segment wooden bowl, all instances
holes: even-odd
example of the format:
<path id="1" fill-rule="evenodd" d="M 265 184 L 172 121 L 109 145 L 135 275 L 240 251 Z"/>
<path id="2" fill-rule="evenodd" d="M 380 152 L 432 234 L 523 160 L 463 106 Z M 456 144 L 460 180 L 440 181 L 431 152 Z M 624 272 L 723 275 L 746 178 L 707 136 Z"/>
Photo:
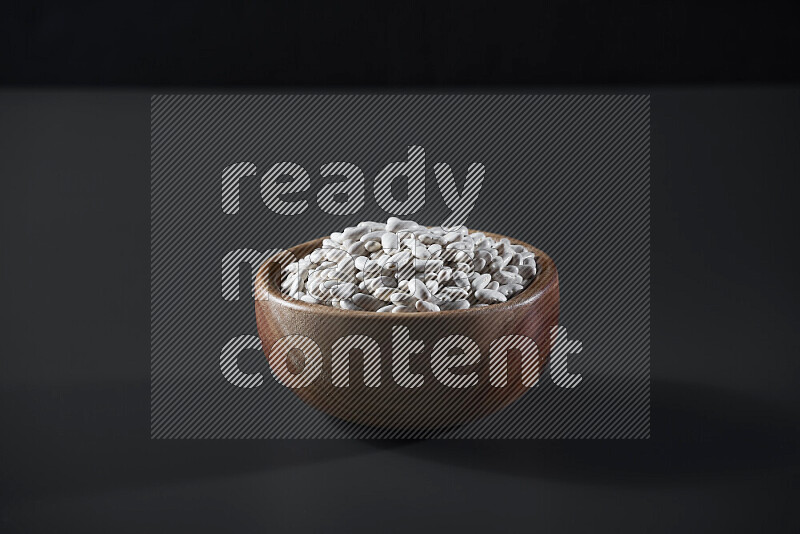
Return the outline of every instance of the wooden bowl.
<path id="1" fill-rule="evenodd" d="M 520 349 L 507 351 L 507 384 L 501 387 L 492 384 L 489 373 L 489 352 L 492 341 L 508 335 L 525 335 L 536 343 L 539 359 L 525 359 L 526 377 L 540 374 L 546 363 L 550 348 L 552 328 L 558 324 L 559 306 L 559 284 L 555 264 L 548 255 L 526 243 L 509 238 L 512 244 L 522 245 L 536 254 L 538 272 L 532 283 L 519 294 L 506 302 L 480 308 L 422 313 L 385 313 L 351 311 L 284 298 L 279 289 L 280 269 L 290 260 L 299 259 L 320 247 L 324 237 L 292 247 L 281 257 L 273 257 L 262 265 L 256 277 L 256 314 L 259 336 L 273 373 L 301 373 L 305 362 L 296 350 L 276 356 L 271 349 L 279 339 L 293 335 L 306 336 L 318 346 L 322 356 L 322 371 L 309 385 L 293 388 L 294 393 L 307 404 L 335 417 L 357 424 L 394 429 L 431 429 L 455 426 L 475 420 L 502 409 L 523 395 L 529 388 L 522 381 L 523 360 Z M 477 372 L 478 383 L 467 387 L 454 387 L 440 383 L 431 367 L 431 355 L 437 342 L 451 335 L 468 336 L 480 348 L 480 359 L 471 365 L 452 371 L 457 374 Z M 376 341 L 381 351 L 380 387 L 367 387 L 364 374 L 364 356 L 360 350 L 352 350 L 349 360 L 349 381 L 346 387 L 334 386 L 332 355 L 334 343 L 345 336 L 368 336 Z M 422 341 L 425 347 L 409 356 L 410 371 L 424 376 L 422 386 L 402 387 L 393 378 L 393 359 L 401 355 L 402 347 L 395 347 L 396 354 L 392 354 L 392 332 L 396 327 L 405 327 L 412 340 Z M 483 232 L 497 240 L 506 236 Z"/>

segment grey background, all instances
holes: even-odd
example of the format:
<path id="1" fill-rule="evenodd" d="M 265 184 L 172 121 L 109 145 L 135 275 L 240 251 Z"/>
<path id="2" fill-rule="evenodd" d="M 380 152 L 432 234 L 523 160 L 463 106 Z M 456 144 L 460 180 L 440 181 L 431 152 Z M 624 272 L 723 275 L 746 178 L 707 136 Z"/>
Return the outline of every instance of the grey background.
<path id="1" fill-rule="evenodd" d="M 219 363 L 222 347 L 235 336 L 257 335 L 249 265 L 241 266 L 239 301 L 224 301 L 221 291 L 221 259 L 233 249 L 284 249 L 367 220 L 385 220 L 389 215 L 374 200 L 373 179 L 388 163 L 407 160 L 407 147 L 415 144 L 426 148 L 426 190 L 424 207 L 410 217 L 424 224 L 440 225 L 452 212 L 444 203 L 433 172 L 434 162 L 449 162 L 460 186 L 471 162 L 484 163 L 485 181 L 466 226 L 517 237 L 547 252 L 558 265 L 561 288 L 560 325 L 584 345 L 581 353 L 570 357 L 569 372 L 581 374 L 583 381 L 573 389 L 556 387 L 546 371 L 540 383 L 509 409 L 478 422 L 435 435 L 439 437 L 643 438 L 649 436 L 650 160 L 649 98 L 645 95 L 416 96 L 388 95 L 186 97 L 154 96 L 151 109 L 152 213 L 151 265 L 152 431 L 156 438 L 211 437 L 424 437 L 430 432 L 382 432 L 340 423 L 306 406 L 272 378 L 262 352 L 245 350 L 238 359 L 244 372 L 261 372 L 266 379 L 260 388 L 241 389 L 224 380 Z M 353 162 L 365 173 L 366 205 L 354 215 L 329 215 L 318 207 L 316 192 L 333 179 L 318 176 L 321 165 L 336 161 Z M 274 163 L 288 160 L 302 165 L 311 176 L 311 190 L 290 197 L 310 201 L 307 210 L 297 215 L 277 215 L 261 201 L 260 178 Z M 225 214 L 221 208 L 221 169 L 243 160 L 259 166 L 255 176 L 240 179 L 238 214 Z M 431 346 L 413 360 L 429 361 Z"/>
<path id="2" fill-rule="evenodd" d="M 153 92 L 5 91 L 0 98 L 2 198 L 3 367 L 0 376 L 3 438 L 0 442 L 0 523 L 6 532 L 132 532 L 217 531 L 428 530 L 490 531 L 508 527 L 543 530 L 687 531 L 798 531 L 798 435 L 797 278 L 792 244 L 796 239 L 796 179 L 800 92 L 796 87 L 634 88 L 652 94 L 652 307 L 652 439 L 604 441 L 166 441 L 149 439 L 149 95 Z"/>

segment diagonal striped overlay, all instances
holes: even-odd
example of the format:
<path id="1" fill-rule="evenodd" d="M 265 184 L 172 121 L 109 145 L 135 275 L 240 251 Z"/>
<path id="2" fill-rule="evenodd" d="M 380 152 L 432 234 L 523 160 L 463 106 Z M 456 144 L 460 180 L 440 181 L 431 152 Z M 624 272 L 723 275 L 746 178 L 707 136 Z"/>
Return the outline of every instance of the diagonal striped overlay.
<path id="1" fill-rule="evenodd" d="M 650 434 L 650 97 L 639 95 L 514 95 L 160 95 L 151 99 L 151 436 L 155 438 L 495 438 L 647 438 Z M 409 146 L 423 146 L 426 178 L 422 207 L 410 217 L 429 226 L 453 220 L 457 199 L 444 197 L 433 172 L 434 165 L 447 162 L 458 185 L 475 178 L 468 169 L 477 161 L 486 168 L 482 185 L 465 223 L 468 227 L 512 236 L 546 251 L 556 263 L 560 281 L 560 323 L 583 349 L 569 358 L 569 372 L 582 377 L 573 389 L 555 385 L 546 366 L 536 385 L 506 409 L 461 426 L 436 430 L 381 429 L 343 422 L 311 408 L 273 377 L 256 331 L 251 266 L 242 262 L 237 292 L 222 278 L 225 257 L 250 259 L 331 233 L 362 220 L 385 220 L 397 203 L 384 190 L 376 196 L 374 179 L 386 165 L 407 159 Z M 278 162 L 297 164 L 309 174 L 309 191 L 285 195 L 286 200 L 306 200 L 285 214 L 272 211 L 264 200 L 275 192 L 263 189 L 260 176 Z M 350 214 L 332 205 L 324 191 L 347 195 L 358 209 Z M 420 408 L 444 410 L 458 420 L 470 408 L 457 404 Z M 232 369 L 236 367 L 251 377 L 237 387 L 228 380 Z M 410 333 L 415 340 L 437 336 L 422 327 Z M 351 373 L 349 382 L 364 382 L 364 373 Z M 392 381 L 391 373 L 383 369 L 380 384 Z M 426 346 L 420 358 L 429 358 L 432 346 Z M 374 364 L 366 378 L 376 381 Z M 343 184 L 337 174 L 355 178 Z"/>

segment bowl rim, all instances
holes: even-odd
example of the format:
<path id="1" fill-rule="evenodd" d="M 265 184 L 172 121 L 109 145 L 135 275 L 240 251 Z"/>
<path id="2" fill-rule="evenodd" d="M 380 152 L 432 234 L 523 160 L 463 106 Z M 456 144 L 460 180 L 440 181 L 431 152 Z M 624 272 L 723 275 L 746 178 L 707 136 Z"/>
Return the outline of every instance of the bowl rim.
<path id="1" fill-rule="evenodd" d="M 540 249 L 520 240 L 500 234 L 474 229 L 469 233 L 481 233 L 496 240 L 507 238 L 512 245 L 522 245 L 528 250 L 534 252 L 537 265 L 537 274 L 532 282 L 522 291 L 507 301 L 482 307 L 472 307 L 465 309 L 418 313 L 378 313 L 373 311 L 349 310 L 284 297 L 277 287 L 269 279 L 267 272 L 269 265 L 276 262 L 276 258 L 282 254 L 291 253 L 298 260 L 318 248 L 314 243 L 321 245 L 323 240 L 331 236 L 326 236 L 310 240 L 293 246 L 265 260 L 258 269 L 255 280 L 255 303 L 271 301 L 295 310 L 313 313 L 337 313 L 355 317 L 371 317 L 377 320 L 395 320 L 399 318 L 411 320 L 431 319 L 437 317 L 451 317 L 456 314 L 468 314 L 491 313 L 515 308 L 538 300 L 552 285 L 553 281 L 557 279 L 557 272 L 555 264 L 551 257 Z M 295 251 L 310 248 L 306 254 L 300 255 Z M 266 293 L 267 299 L 259 299 L 258 295 Z"/>

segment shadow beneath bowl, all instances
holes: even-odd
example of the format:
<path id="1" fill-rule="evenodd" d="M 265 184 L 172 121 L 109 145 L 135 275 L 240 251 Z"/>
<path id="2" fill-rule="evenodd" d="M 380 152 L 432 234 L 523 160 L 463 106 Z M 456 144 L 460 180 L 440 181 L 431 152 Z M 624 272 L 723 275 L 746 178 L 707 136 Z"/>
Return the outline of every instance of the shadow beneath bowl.
<path id="1" fill-rule="evenodd" d="M 0 484 L 0 494 L 14 498 L 37 497 L 150 486 L 284 469 L 352 456 L 375 454 L 376 446 L 354 440 L 230 440 L 218 439 L 150 440 L 150 392 L 148 383 L 124 383 L 20 390 L 0 392 L 3 428 L 15 430 L 6 433 L 0 443 L 0 454 L 11 461 L 4 462 Z"/>
<path id="2" fill-rule="evenodd" d="M 605 484 L 634 482 L 646 485 L 693 483 L 704 477 L 713 479 L 750 472 L 782 472 L 800 467 L 798 448 L 800 421 L 797 413 L 782 406 L 772 405 L 733 391 L 674 383 L 655 382 L 652 387 L 651 438 L 642 440 L 428 440 L 415 442 L 413 446 L 398 449 L 401 453 L 421 459 L 473 469 L 526 477 Z"/>
<path id="3" fill-rule="evenodd" d="M 652 389 L 652 438 L 648 440 L 470 440 L 466 439 L 386 440 L 362 439 L 314 440 L 150 440 L 149 435 L 149 387 L 146 383 L 93 385 L 68 388 L 2 392 L 3 427 L 17 430 L 6 434 L 0 445 L 0 455 L 15 460 L 4 462 L 0 493 L 11 498 L 37 497 L 150 486 L 273 471 L 392 450 L 402 455 L 457 467 L 525 477 L 601 484 L 630 483 L 649 485 L 691 483 L 750 472 L 780 473 L 798 469 L 798 438 L 800 434 L 797 413 L 735 392 L 681 384 L 654 382 Z M 359 435 L 364 428 L 331 418 L 331 422 L 345 434 Z M 434 437 L 448 438 L 451 430 L 440 430 Z"/>

